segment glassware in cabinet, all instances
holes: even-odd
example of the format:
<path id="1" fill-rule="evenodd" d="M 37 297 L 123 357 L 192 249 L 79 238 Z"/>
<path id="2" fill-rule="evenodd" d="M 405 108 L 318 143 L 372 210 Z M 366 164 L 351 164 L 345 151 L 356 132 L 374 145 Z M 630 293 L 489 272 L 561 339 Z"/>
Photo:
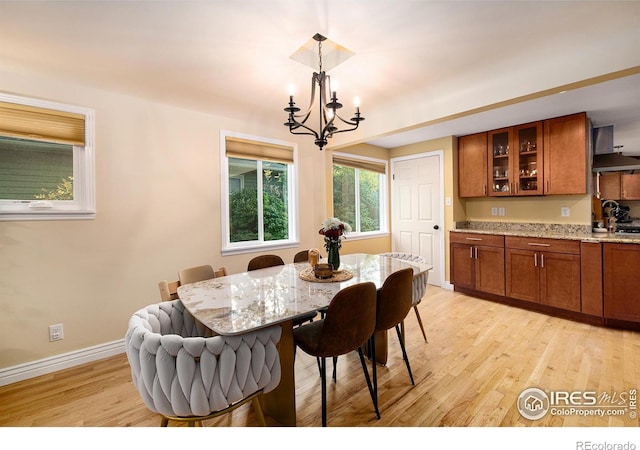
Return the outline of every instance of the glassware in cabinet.
<path id="1" fill-rule="evenodd" d="M 511 128 L 491 131 L 488 136 L 489 150 L 489 162 L 488 169 L 490 170 L 489 177 L 490 183 L 489 196 L 503 196 L 512 195 L 512 177 L 511 163 L 513 150 L 512 147 L 512 133 Z"/>
<path id="2" fill-rule="evenodd" d="M 518 149 L 517 154 L 516 165 L 518 172 L 515 183 L 515 190 L 514 195 L 541 195 L 543 187 L 541 169 L 542 171 L 542 157 L 543 153 L 542 148 L 543 143 L 542 136 L 542 122 L 536 122 L 514 127 L 514 136 Z"/>

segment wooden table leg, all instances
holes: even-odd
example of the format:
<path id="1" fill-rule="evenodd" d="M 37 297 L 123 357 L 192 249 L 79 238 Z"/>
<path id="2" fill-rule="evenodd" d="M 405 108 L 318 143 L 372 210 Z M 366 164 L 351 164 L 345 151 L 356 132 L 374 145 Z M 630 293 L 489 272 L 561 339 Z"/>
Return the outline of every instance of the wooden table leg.
<path id="1" fill-rule="evenodd" d="M 282 333 L 278 348 L 280 357 L 281 371 L 281 380 L 279 385 L 272 391 L 262 396 L 262 406 L 264 413 L 277 421 L 280 425 L 287 426 L 296 426 L 295 384 L 294 359 L 293 322 L 289 321 L 282 324 Z"/>

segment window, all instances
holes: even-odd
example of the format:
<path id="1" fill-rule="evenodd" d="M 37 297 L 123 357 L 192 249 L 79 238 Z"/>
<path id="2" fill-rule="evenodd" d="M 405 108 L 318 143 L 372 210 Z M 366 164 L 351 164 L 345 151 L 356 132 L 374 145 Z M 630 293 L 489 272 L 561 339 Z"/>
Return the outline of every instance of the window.
<path id="1" fill-rule="evenodd" d="M 333 212 L 334 216 L 351 225 L 354 236 L 365 236 L 387 232 L 387 200 L 386 161 L 338 153 L 333 153 Z"/>
<path id="2" fill-rule="evenodd" d="M 93 138 L 93 110 L 0 93 L 0 220 L 29 220 L 82 219 L 95 218 Z"/>
<path id="3" fill-rule="evenodd" d="M 258 249 L 291 247 L 298 244 L 296 187 L 295 183 L 296 175 L 295 167 L 296 149 L 294 144 L 242 135 L 229 132 L 221 132 L 221 160 L 222 174 L 221 178 L 222 208 L 223 254 L 249 252 Z"/>

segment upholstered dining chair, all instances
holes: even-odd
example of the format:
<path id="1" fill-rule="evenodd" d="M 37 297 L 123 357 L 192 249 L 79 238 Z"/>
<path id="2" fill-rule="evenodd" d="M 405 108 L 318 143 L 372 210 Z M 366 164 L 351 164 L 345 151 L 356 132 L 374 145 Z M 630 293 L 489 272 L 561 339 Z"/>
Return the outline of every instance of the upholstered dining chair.
<path id="1" fill-rule="evenodd" d="M 339 291 L 333 298 L 328 306 L 324 318 L 293 329 L 294 344 L 306 353 L 320 359 L 322 407 L 322 426 L 327 426 L 326 371 L 326 357 L 335 358 L 355 350 L 358 352 L 359 357 L 377 417 L 380 418 L 369 374 L 364 358 L 362 348 L 374 331 L 376 319 L 376 288 L 374 283 L 364 282 L 347 287 Z"/>
<path id="2" fill-rule="evenodd" d="M 373 379 L 374 401 L 377 412 L 378 410 L 378 400 L 377 367 L 375 349 L 375 333 L 390 330 L 388 329 L 395 328 L 397 333 L 399 344 L 401 348 L 404 361 L 406 365 L 412 385 L 415 384 L 405 346 L 404 341 L 404 331 L 402 331 L 400 325 L 407 315 L 412 306 L 412 291 L 413 269 L 407 268 L 391 274 L 385 281 L 382 286 L 377 292 L 376 316 L 375 331 L 371 335 L 368 348 L 371 353 L 371 358 L 373 369 Z"/>
<path id="3" fill-rule="evenodd" d="M 178 277 L 181 285 L 183 285 L 205 280 L 228 275 L 228 271 L 225 265 L 215 270 L 211 265 L 202 265 L 200 266 L 192 267 L 180 270 L 178 273 Z"/>
<path id="4" fill-rule="evenodd" d="M 260 255 L 255 257 L 250 260 L 247 267 L 247 271 L 251 271 L 285 264 L 283 260 L 280 256 L 272 254 L 267 254 L 265 255 Z"/>
<path id="5" fill-rule="evenodd" d="M 274 389 L 280 383 L 281 373 L 280 360 L 277 345 L 281 336 L 281 326 L 275 326 L 236 336 L 210 336 L 210 331 L 194 318 L 185 308 L 180 299 L 150 305 L 135 312 L 130 318 L 125 338 L 125 347 L 134 385 L 148 408 L 162 416 L 161 426 L 167 426 L 170 421 L 187 422 L 189 426 L 202 425 L 202 421 L 231 411 L 239 406 L 251 401 L 260 425 L 266 425 L 259 401 L 261 395 Z"/>
<path id="6" fill-rule="evenodd" d="M 413 283 L 412 302 L 412 306 L 425 341 L 428 342 L 427 338 L 418 308 L 418 306 L 424 296 L 427 287 L 429 271 L 425 271 L 414 278 Z M 409 253 L 395 252 L 388 253 L 382 253 L 381 255 L 403 260 L 404 260 L 426 264 L 426 260 L 422 256 Z"/>
<path id="7" fill-rule="evenodd" d="M 293 262 L 296 263 L 307 262 L 309 259 L 308 250 L 303 250 L 298 252 L 294 255 Z"/>

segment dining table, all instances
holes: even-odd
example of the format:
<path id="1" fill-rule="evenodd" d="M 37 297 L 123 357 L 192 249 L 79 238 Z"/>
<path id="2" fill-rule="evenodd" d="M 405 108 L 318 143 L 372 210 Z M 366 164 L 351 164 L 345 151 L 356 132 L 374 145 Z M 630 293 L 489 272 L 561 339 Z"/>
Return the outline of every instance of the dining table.
<path id="1" fill-rule="evenodd" d="M 374 254 L 355 253 L 341 255 L 341 265 L 329 279 L 317 279 L 309 262 L 292 263 L 224 276 L 180 286 L 177 294 L 187 310 L 201 323 L 219 335 L 233 336 L 272 326 L 282 326 L 282 335 L 278 346 L 281 368 L 281 381 L 277 388 L 263 396 L 262 405 L 266 414 L 282 426 L 296 426 L 296 420 L 293 325 L 295 320 L 315 311 L 322 311 L 341 289 L 361 282 L 372 282 L 380 289 L 387 277 L 397 271 L 407 268 L 413 268 L 414 282 L 426 282 L 431 265 Z M 375 358 L 382 363 L 386 362 L 386 331 L 383 336 L 376 335 L 376 356 L 381 351 L 381 359 Z"/>

